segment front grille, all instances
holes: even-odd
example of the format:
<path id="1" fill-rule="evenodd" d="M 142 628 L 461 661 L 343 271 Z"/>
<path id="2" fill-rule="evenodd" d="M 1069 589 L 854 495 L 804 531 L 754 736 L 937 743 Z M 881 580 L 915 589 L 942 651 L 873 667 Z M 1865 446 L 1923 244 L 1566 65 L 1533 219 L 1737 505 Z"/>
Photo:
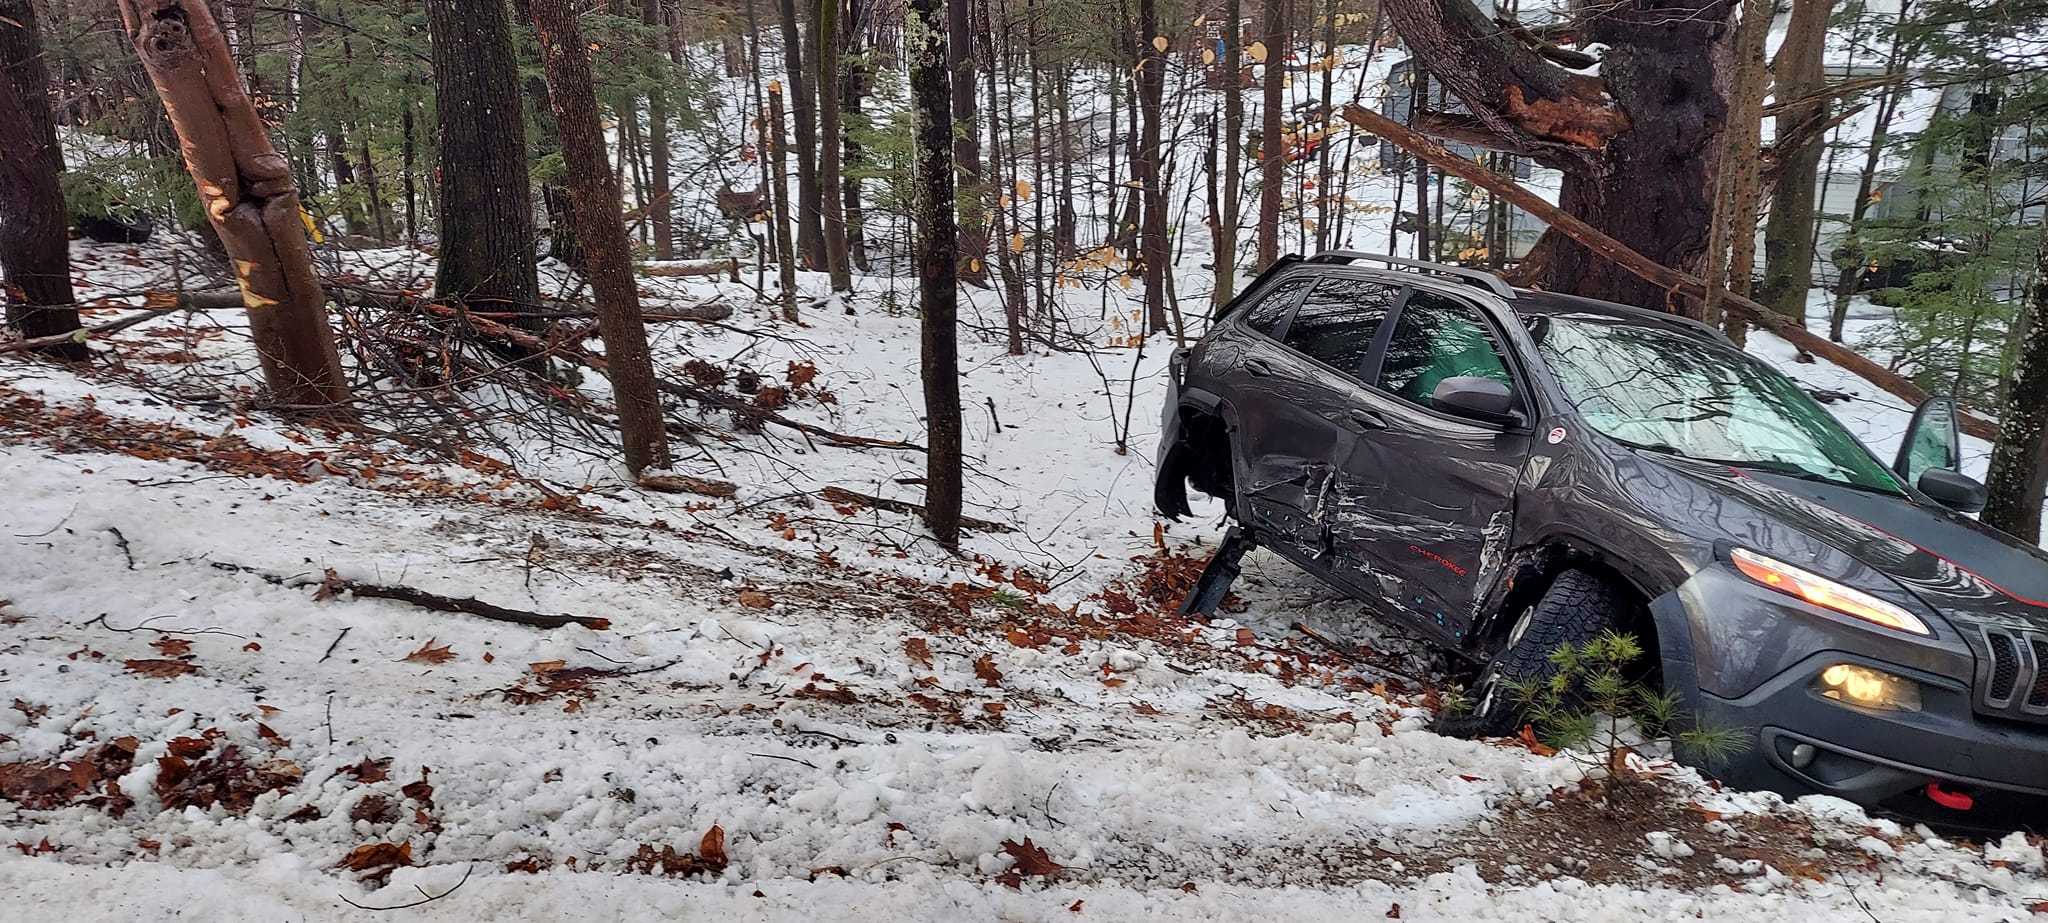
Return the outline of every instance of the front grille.
<path id="1" fill-rule="evenodd" d="M 2020 631 L 1997 627 L 1983 627 L 1978 638 L 1980 662 L 1976 687 L 1976 707 L 1979 712 L 2008 718 L 2037 722 L 2048 721 L 2048 632 Z"/>
<path id="2" fill-rule="evenodd" d="M 2028 709 L 2048 709 L 2048 669 L 2041 668 L 2043 664 L 2048 664 L 2048 637 L 2034 635 L 2029 638 L 2036 666 L 2036 675 L 2025 704 Z"/>

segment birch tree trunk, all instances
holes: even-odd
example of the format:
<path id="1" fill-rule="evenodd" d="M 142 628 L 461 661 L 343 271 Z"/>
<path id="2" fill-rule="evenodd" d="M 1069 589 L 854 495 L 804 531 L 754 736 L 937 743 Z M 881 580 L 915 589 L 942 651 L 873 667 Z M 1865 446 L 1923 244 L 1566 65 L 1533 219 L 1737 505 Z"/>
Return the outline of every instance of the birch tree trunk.
<path id="1" fill-rule="evenodd" d="M 599 329 L 620 426 L 626 466 L 635 477 L 648 468 L 666 468 L 671 460 L 621 213 L 621 191 L 607 161 L 586 42 L 576 22 L 575 0 L 531 0 L 531 14 L 539 37 L 549 94 L 561 137 L 569 194 L 597 305 Z"/>
<path id="2" fill-rule="evenodd" d="M 225 40 L 210 13 L 199 0 L 119 0 L 124 28 L 166 109 L 203 207 L 232 260 L 267 385 L 280 402 L 297 407 L 337 407 L 349 397 L 325 311 L 325 296 L 314 273 L 299 198 L 286 159 L 275 150 L 238 76 Z"/>

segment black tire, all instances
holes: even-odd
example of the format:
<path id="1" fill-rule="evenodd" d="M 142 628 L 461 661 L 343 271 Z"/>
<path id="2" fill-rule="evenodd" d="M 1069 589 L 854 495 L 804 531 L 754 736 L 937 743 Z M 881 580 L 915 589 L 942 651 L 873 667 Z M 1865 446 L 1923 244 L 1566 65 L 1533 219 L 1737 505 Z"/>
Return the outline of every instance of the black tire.
<path id="1" fill-rule="evenodd" d="M 1586 644 L 1607 629 L 1621 623 L 1627 612 L 1627 597 L 1611 580 L 1584 570 L 1567 570 L 1559 575 L 1542 597 L 1518 617 L 1506 644 L 1485 667 L 1469 691 L 1470 710 L 1455 714 L 1447 711 L 1437 721 L 1438 732 L 1461 737 L 1508 736 L 1517 733 L 1524 723 L 1524 710 L 1506 688 L 1508 684 L 1547 681 L 1557 670 L 1549 658 L 1552 652 L 1564 646 Z"/>

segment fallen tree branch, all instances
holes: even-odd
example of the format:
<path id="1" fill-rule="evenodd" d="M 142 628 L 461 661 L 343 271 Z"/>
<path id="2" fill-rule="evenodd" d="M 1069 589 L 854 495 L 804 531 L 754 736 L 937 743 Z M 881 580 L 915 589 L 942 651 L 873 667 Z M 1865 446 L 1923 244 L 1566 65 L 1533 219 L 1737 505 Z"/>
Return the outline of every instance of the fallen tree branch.
<path id="1" fill-rule="evenodd" d="M 636 274 L 651 277 L 686 277 L 726 275 L 731 282 L 740 282 L 738 258 L 730 258 L 690 261 L 674 261 L 642 262 L 635 267 Z"/>
<path id="2" fill-rule="evenodd" d="M 507 608 L 469 597 L 450 597 L 409 587 L 367 583 L 340 577 L 333 569 L 326 569 L 318 584 L 310 584 L 248 566 L 222 561 L 208 561 L 216 569 L 254 575 L 276 586 L 317 586 L 315 601 L 322 601 L 346 591 L 360 598 L 375 598 L 404 602 L 434 611 L 472 615 L 486 619 L 543 628 L 558 628 L 573 624 L 596 630 L 606 630 L 610 627 L 608 619 L 587 616 L 553 615 Z"/>
<path id="3" fill-rule="evenodd" d="M 607 630 L 610 626 L 608 620 L 596 617 L 567 615 L 553 615 L 507 608 L 469 597 L 449 597 L 405 586 L 373 584 L 342 578 L 329 568 L 319 585 L 314 599 L 321 600 L 346 592 L 360 598 L 372 598 L 399 601 L 436 611 L 466 614 L 492 620 L 543 628 L 558 628 L 573 624 L 596 630 Z"/>
<path id="4" fill-rule="evenodd" d="M 174 306 L 147 310 L 108 322 L 64 333 L 32 338 L 6 343 L 0 343 L 0 355 L 16 352 L 31 351 L 68 342 L 83 342 L 128 328 L 163 315 L 187 309 Z"/>
<path id="5" fill-rule="evenodd" d="M 1453 153 L 1430 138 L 1354 103 L 1346 106 L 1342 117 L 1360 128 L 1392 142 L 1433 165 L 1500 196 L 1538 218 L 1582 246 L 1644 280 L 1696 299 L 1704 300 L 1707 286 L 1699 278 L 1659 263 L 1566 212 L 1512 180 Z M 1904 376 L 1840 344 L 1813 333 L 1788 318 L 1751 299 L 1731 292 L 1723 295 L 1726 311 L 1779 336 L 1798 348 L 1828 360 L 1885 391 L 1916 406 L 1928 398 L 1928 393 Z M 1981 439 L 1996 440 L 1998 432 L 1997 424 L 1969 413 L 1960 413 L 1960 429 Z"/>
<path id="6" fill-rule="evenodd" d="M 845 506 L 864 506 L 886 510 L 923 519 L 927 509 L 922 505 L 906 501 L 891 499 L 858 492 L 835 486 L 828 486 L 818 492 L 818 496 L 829 503 Z M 1007 524 L 963 516 L 959 522 L 963 528 L 988 533 L 1010 533 L 1016 530 Z"/>

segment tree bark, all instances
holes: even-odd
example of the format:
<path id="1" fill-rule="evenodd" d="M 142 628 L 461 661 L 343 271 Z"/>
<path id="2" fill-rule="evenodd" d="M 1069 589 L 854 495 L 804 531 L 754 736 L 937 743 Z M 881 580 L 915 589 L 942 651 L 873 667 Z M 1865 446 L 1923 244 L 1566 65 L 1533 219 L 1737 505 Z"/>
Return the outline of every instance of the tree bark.
<path id="1" fill-rule="evenodd" d="M 840 76 L 839 0 L 816 0 L 812 38 L 817 66 L 815 83 L 819 106 L 819 174 L 821 215 L 826 264 L 832 290 L 837 292 L 851 291 L 851 281 L 844 210 L 841 198 L 843 141 L 839 92 Z"/>
<path id="2" fill-rule="evenodd" d="M 2043 235 L 2037 254 L 2025 333 L 2016 355 L 2013 373 L 2005 389 L 1999 437 L 1994 444 L 1987 483 L 1988 502 L 1980 521 L 2031 543 L 2039 543 L 2044 492 L 2048 485 L 2048 234 Z"/>
<path id="3" fill-rule="evenodd" d="M 785 69 L 788 76 L 798 175 L 798 245 L 808 269 L 823 270 L 827 266 L 820 204 L 820 188 L 817 163 L 816 95 L 806 71 L 805 45 L 799 31 L 796 0 L 779 0 Z"/>
<path id="4" fill-rule="evenodd" d="M 1243 117 L 1242 56 L 1242 0 L 1226 0 L 1224 27 L 1221 31 L 1223 46 L 1219 64 L 1225 78 L 1220 205 L 1216 244 L 1214 305 L 1219 308 L 1235 296 L 1237 265 L 1238 235 L 1241 222 Z"/>
<path id="5" fill-rule="evenodd" d="M 1709 240 L 1706 299 L 1702 307 L 1703 320 L 1711 324 L 1724 325 L 1720 302 L 1726 291 L 1747 296 L 1750 292 L 1755 246 L 1754 238 L 1759 187 L 1759 162 L 1761 105 L 1767 76 L 1764 69 L 1765 45 L 1772 16 L 1773 0 L 1742 0 L 1742 18 L 1736 29 L 1734 74 L 1729 92 L 1729 114 L 1723 136 L 1723 150 L 1716 174 L 1717 198 Z M 1725 318 L 1728 335 L 1739 344 L 1744 342 L 1746 327 L 1738 318 Z"/>
<path id="6" fill-rule="evenodd" d="M 852 269 L 869 272 L 869 264 L 865 250 L 865 221 L 861 181 L 857 178 L 865 153 L 855 133 L 844 125 L 850 119 L 857 123 L 863 118 L 862 100 L 869 92 L 873 67 L 861 53 L 865 22 L 869 12 L 869 0 L 847 0 L 846 19 L 840 30 L 841 77 L 840 84 L 842 150 L 841 185 L 847 256 Z"/>
<path id="7" fill-rule="evenodd" d="M 297 407 L 335 407 L 348 399 L 348 391 L 324 311 L 325 297 L 314 274 L 298 194 L 285 158 L 275 150 L 253 105 L 243 90 L 223 36 L 205 6 L 196 0 L 119 0 L 125 30 L 166 109 L 203 207 L 234 264 L 266 382 L 279 401 Z"/>
<path id="8" fill-rule="evenodd" d="M 665 427 L 629 256 L 629 245 L 621 214 L 621 191 L 608 164 L 585 40 L 576 22 L 575 0 L 531 0 L 531 14 L 539 37 L 549 93 L 559 128 L 579 240 L 585 251 L 620 426 L 626 466 L 635 477 L 648 468 L 666 468 L 670 463 Z"/>
<path id="9" fill-rule="evenodd" d="M 651 89 L 648 95 L 648 115 L 650 128 L 647 140 L 650 150 L 650 197 L 643 207 L 649 211 L 656 259 L 674 259 L 673 211 L 669 137 L 668 99 L 666 87 L 667 71 L 657 62 L 651 69 Z M 652 60 L 660 61 L 659 49 L 664 37 L 664 19 L 660 0 L 644 0 L 642 13 L 643 23 L 655 37 Z"/>
<path id="10" fill-rule="evenodd" d="M 1260 156 L 1262 167 L 1260 190 L 1260 206 L 1257 224 L 1258 267 L 1261 271 L 1276 261 L 1279 255 L 1279 218 L 1282 202 L 1282 187 L 1286 165 L 1282 114 L 1287 33 L 1285 17 L 1286 0 L 1265 0 L 1264 6 L 1264 31 L 1263 46 L 1265 51 Z"/>
<path id="11" fill-rule="evenodd" d="M 1662 265 L 1695 269 L 1702 265 L 1713 208 L 1713 179 L 1726 114 L 1725 75 L 1730 59 L 1732 0 L 1649 0 L 1624 6 L 1594 5 L 1581 12 L 1581 41 L 1606 45 L 1599 78 L 1577 74 L 1556 65 L 1487 18 L 1468 0 L 1385 0 L 1385 13 L 1419 60 L 1471 110 L 1477 125 L 1494 137 L 1496 145 L 1567 172 L 1558 202 L 1562 209 Z M 1524 281 L 1550 289 L 1645 306 L 1662 305 L 1665 293 L 1561 234 L 1547 234 L 1525 262 Z"/>
<path id="12" fill-rule="evenodd" d="M 789 181 L 787 167 L 785 121 L 782 88 L 780 82 L 770 82 L 768 89 L 767 135 L 773 188 L 773 204 L 774 238 L 778 247 L 779 279 L 781 288 L 780 301 L 784 319 L 793 323 L 799 321 L 795 276 L 796 260 L 788 199 Z"/>
<path id="13" fill-rule="evenodd" d="M 1141 139 L 1136 171 L 1144 197 L 1144 210 L 1141 246 L 1148 332 L 1168 330 L 1168 321 L 1165 306 L 1165 280 L 1168 259 L 1166 235 L 1166 201 L 1161 180 L 1161 129 L 1163 85 L 1166 62 L 1157 20 L 1157 0 L 1138 0 L 1138 65 L 1137 84 L 1141 117 Z"/>
<path id="14" fill-rule="evenodd" d="M 952 111 L 945 41 L 938 0 L 911 0 L 912 19 L 906 26 L 905 49 L 908 58 L 915 129 L 915 211 L 919 226 L 917 257 L 921 314 L 921 368 L 928 428 L 925 521 L 940 545 L 955 549 L 959 544 L 962 504 L 962 433 L 957 346 L 957 229 L 955 223 Z"/>
<path id="15" fill-rule="evenodd" d="M 950 71 L 951 117 L 954 123 L 954 160 L 959 179 L 957 191 L 961 280 L 978 285 L 986 285 L 989 238 L 989 184 L 984 177 L 977 121 L 977 70 L 974 49 L 972 0 L 947 0 L 947 51 Z"/>
<path id="16" fill-rule="evenodd" d="M 436 294 L 460 301 L 475 310 L 533 315 L 541 311 L 535 262 L 536 241 L 517 63 L 505 8 L 501 0 L 426 0 L 436 84 L 436 108 L 440 150 L 439 243 Z M 536 330 L 546 321 L 530 317 L 520 324 Z"/>
<path id="17" fill-rule="evenodd" d="M 1788 150 L 1781 146 L 1764 238 L 1765 266 L 1759 301 L 1804 326 L 1806 322 L 1806 302 L 1811 284 L 1815 241 L 1816 185 L 1824 144 L 1825 132 L 1815 131 L 1805 141 Z M 1795 0 L 1786 35 L 1775 59 L 1773 96 L 1787 102 L 1812 98 L 1810 103 L 1786 105 L 1775 115 L 1775 137 L 1782 140 L 1827 118 L 1829 103 L 1818 95 L 1825 85 L 1823 62 L 1832 0 Z"/>
<path id="18" fill-rule="evenodd" d="M 72 290 L 68 255 L 67 216 L 59 180 L 63 160 L 49 105 L 49 80 L 31 0 L 0 0 L 0 303 L 5 303 L 7 323 L 25 340 L 71 333 L 81 328 Z M 87 357 L 83 342 L 66 341 L 43 348 L 42 353 L 71 361 Z"/>

